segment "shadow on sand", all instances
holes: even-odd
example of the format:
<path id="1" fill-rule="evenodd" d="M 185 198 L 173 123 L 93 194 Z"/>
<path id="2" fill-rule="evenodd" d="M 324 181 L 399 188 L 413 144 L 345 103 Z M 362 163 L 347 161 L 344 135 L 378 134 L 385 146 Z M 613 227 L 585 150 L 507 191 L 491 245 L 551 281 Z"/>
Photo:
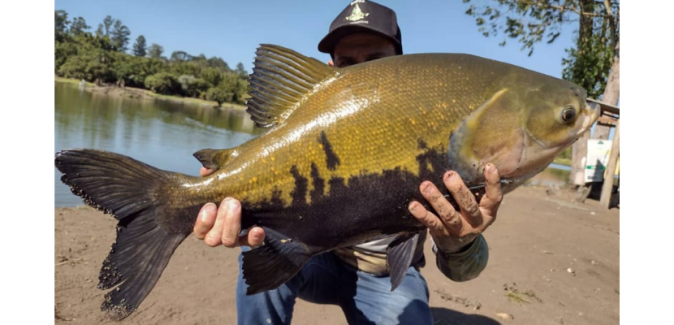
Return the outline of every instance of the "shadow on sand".
<path id="1" fill-rule="evenodd" d="M 434 325 L 457 325 L 461 324 L 472 325 L 500 325 L 501 323 L 491 318 L 482 315 L 466 314 L 445 308 L 431 307 L 431 311 L 434 319 Z"/>

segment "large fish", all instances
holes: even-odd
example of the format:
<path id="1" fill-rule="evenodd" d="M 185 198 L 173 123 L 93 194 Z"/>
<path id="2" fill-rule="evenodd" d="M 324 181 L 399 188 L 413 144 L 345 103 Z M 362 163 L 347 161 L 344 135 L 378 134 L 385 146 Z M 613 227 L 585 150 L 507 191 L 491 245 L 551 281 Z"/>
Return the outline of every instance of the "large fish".
<path id="1" fill-rule="evenodd" d="M 204 166 L 218 170 L 210 176 L 201 178 L 157 169 L 126 156 L 89 149 L 66 150 L 56 153 L 56 166 L 63 174 L 61 180 L 88 204 L 113 215 L 118 221 L 116 242 L 100 270 L 99 289 L 110 289 L 101 308 L 118 320 L 133 312 L 154 286 L 176 248 L 191 233 L 198 211 L 206 202 L 219 202 L 228 195 L 242 201 L 242 227 L 261 226 L 266 232 L 265 244 L 243 254 L 243 274 L 250 294 L 276 288 L 294 276 L 311 257 L 324 252 L 394 234 L 400 235 L 390 246 L 387 254 L 393 289 L 400 283 L 409 265 L 418 233 L 425 228 L 406 210 L 411 199 L 425 203 L 417 188 L 424 179 L 432 181 L 442 190 L 442 174 L 448 170 L 456 170 L 467 184 L 477 189 L 484 184 L 483 167 L 488 161 L 496 165 L 502 178 L 504 192 L 508 192 L 549 165 L 558 154 L 592 126 L 598 115 L 596 107 L 586 104 L 586 91 L 574 84 L 508 64 L 464 54 L 418 54 L 389 57 L 339 70 L 280 46 L 262 45 L 258 50 L 249 90 L 248 111 L 257 125 L 270 128 L 268 132 L 237 147 L 222 150 L 206 149 L 194 153 Z"/>

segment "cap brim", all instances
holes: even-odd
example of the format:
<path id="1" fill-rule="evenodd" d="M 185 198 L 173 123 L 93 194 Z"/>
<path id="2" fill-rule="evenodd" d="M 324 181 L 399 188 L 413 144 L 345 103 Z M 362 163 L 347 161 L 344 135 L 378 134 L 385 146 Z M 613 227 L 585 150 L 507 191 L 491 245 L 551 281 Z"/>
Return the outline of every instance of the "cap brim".
<path id="1" fill-rule="evenodd" d="M 400 42 L 396 39 L 375 29 L 370 28 L 366 25 L 345 25 L 347 26 L 342 26 L 335 29 L 329 33 L 319 42 L 318 46 L 318 50 L 321 52 L 331 54 L 334 48 L 339 41 L 344 37 L 348 35 L 361 32 L 362 33 L 371 33 L 379 35 L 388 39 L 392 41 L 400 53 L 401 51 L 401 46 Z"/>

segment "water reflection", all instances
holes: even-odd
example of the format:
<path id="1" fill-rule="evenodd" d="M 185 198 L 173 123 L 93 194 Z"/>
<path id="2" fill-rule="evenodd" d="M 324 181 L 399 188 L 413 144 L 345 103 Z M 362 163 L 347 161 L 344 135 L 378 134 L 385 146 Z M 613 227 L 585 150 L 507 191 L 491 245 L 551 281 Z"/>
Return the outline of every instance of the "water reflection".
<path id="1" fill-rule="evenodd" d="M 264 130 L 256 127 L 245 112 L 229 110 L 219 110 L 203 106 L 184 104 L 163 100 L 143 100 L 124 98 L 78 90 L 78 86 L 56 82 L 55 87 L 55 150 L 78 148 L 92 148 L 111 151 L 126 155 L 162 169 L 193 175 L 197 175 L 200 165 L 191 153 L 204 148 L 229 148 L 247 141 L 264 132 Z M 81 199 L 71 194 L 68 188 L 59 181 L 60 173 L 55 169 L 55 206 L 82 205 Z"/>

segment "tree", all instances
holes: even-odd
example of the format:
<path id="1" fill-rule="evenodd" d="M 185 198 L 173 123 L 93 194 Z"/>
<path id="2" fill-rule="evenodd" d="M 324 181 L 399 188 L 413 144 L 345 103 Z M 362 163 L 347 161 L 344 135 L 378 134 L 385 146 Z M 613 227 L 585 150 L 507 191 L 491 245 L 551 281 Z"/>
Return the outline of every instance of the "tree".
<path id="1" fill-rule="evenodd" d="M 207 68 L 202 70 L 201 77 L 202 78 L 207 82 L 213 86 L 215 86 L 219 84 L 222 79 L 222 76 L 221 71 L 215 68 Z"/>
<path id="2" fill-rule="evenodd" d="M 159 44 L 153 44 L 147 49 L 144 36 L 139 36 L 134 43 L 131 55 L 124 51 L 130 34 L 126 26 L 109 16 L 98 27 L 94 34 L 86 30 L 90 28 L 80 16 L 71 22 L 67 20 L 67 13 L 63 11 L 56 11 L 55 30 L 55 51 L 54 55 L 56 75 L 68 78 L 83 79 L 90 81 L 98 80 L 104 83 L 119 83 L 123 81 L 126 86 L 145 88 L 163 94 L 213 99 L 220 103 L 227 102 L 243 103 L 248 82 L 242 72 L 246 70 L 239 64 L 236 72 L 229 69 L 225 61 L 217 57 L 208 58 L 203 54 L 193 56 L 183 51 L 172 52 L 172 62 L 162 56 L 164 50 Z"/>
<path id="3" fill-rule="evenodd" d="M 619 3 L 608 0 L 492 0 L 493 6 L 487 5 L 479 8 L 471 4 L 466 13 L 475 17 L 480 31 L 487 37 L 502 32 L 506 37 L 516 39 L 523 44 L 522 49 L 529 49 L 529 55 L 533 54 L 534 44 L 544 41 L 551 44 L 561 33 L 562 24 L 577 23 L 576 48 L 566 50 L 568 57 L 563 60 L 563 78 L 579 85 L 586 89 L 591 97 L 595 97 L 608 104 L 617 105 L 619 97 Z M 587 140 L 590 136 L 587 131 L 573 146 L 571 181 L 577 184 L 581 183 L 580 179 L 585 167 L 581 163 L 587 152 Z M 608 138 L 609 129 L 604 126 L 596 125 L 593 138 Z M 505 45 L 505 38 L 499 45 Z M 472 0 L 464 0 L 465 4 Z"/>
<path id="4" fill-rule="evenodd" d="M 123 25 L 120 20 L 116 20 L 111 35 L 111 39 L 117 51 L 121 51 L 124 52 L 128 49 L 127 44 L 128 46 L 130 31 L 127 26 Z"/>
<path id="5" fill-rule="evenodd" d="M 175 76 L 169 73 L 161 72 L 154 75 L 150 76 L 145 79 L 145 86 L 153 91 L 157 93 L 166 94 L 176 93 L 180 91 L 180 85 L 177 80 Z"/>
<path id="6" fill-rule="evenodd" d="M 150 58 L 154 58 L 157 59 L 161 58 L 162 54 L 163 54 L 164 50 L 162 46 L 155 43 L 153 43 L 148 49 L 147 51 Z"/>
<path id="7" fill-rule="evenodd" d="M 226 90 L 231 94 L 231 98 L 229 98 L 228 102 L 243 103 L 243 97 L 246 92 L 248 84 L 246 79 L 242 78 L 237 74 L 233 72 L 226 72 L 222 74 L 221 83 L 217 86 Z"/>
<path id="8" fill-rule="evenodd" d="M 187 53 L 183 51 L 174 51 L 171 55 L 170 60 L 173 62 L 183 62 L 191 60 L 192 56 Z"/>
<path id="9" fill-rule="evenodd" d="M 209 89 L 210 84 L 204 80 L 200 78 L 196 78 L 191 75 L 181 75 L 178 79 L 178 83 L 180 84 L 183 94 L 188 97 L 198 97 Z"/>
<path id="10" fill-rule="evenodd" d="M 213 57 L 208 59 L 208 66 L 215 68 L 219 68 L 219 69 L 227 71 L 230 70 L 230 69 L 227 63 L 222 59 L 218 57 Z"/>
<path id="11" fill-rule="evenodd" d="M 146 41 L 145 36 L 141 35 L 137 38 L 136 42 L 133 47 L 133 51 L 134 55 L 138 57 L 142 57 L 146 56 Z"/>
<path id="12" fill-rule="evenodd" d="M 58 72 L 60 68 L 66 61 L 70 57 L 77 55 L 77 46 L 70 42 L 56 42 L 55 47 L 55 71 Z"/>
<path id="13" fill-rule="evenodd" d="M 235 72 L 242 78 L 247 78 L 248 76 L 248 74 L 244 67 L 242 63 L 238 63 L 236 67 L 236 68 Z"/>
<path id="14" fill-rule="evenodd" d="M 77 17 L 72 21 L 70 29 L 70 33 L 75 36 L 80 35 L 90 28 L 86 23 L 85 19 L 81 17 Z"/>
<path id="15" fill-rule="evenodd" d="M 55 10 L 55 39 L 59 41 L 63 41 L 64 38 L 66 33 L 67 25 L 71 22 L 67 20 L 68 14 L 66 11 L 62 10 Z"/>
<path id="16" fill-rule="evenodd" d="M 209 88 L 206 94 L 206 99 L 209 100 L 217 102 L 218 106 L 221 106 L 222 103 L 227 102 L 231 102 L 233 96 L 233 92 L 230 90 L 222 87 Z"/>
<path id="17" fill-rule="evenodd" d="M 99 24 L 97 29 L 95 33 L 95 34 L 97 37 L 101 37 L 105 35 L 103 24 Z"/>
<path id="18" fill-rule="evenodd" d="M 105 33 L 105 35 L 110 35 L 112 26 L 115 22 L 115 20 L 109 15 L 107 16 L 106 16 L 103 22 Z"/>

